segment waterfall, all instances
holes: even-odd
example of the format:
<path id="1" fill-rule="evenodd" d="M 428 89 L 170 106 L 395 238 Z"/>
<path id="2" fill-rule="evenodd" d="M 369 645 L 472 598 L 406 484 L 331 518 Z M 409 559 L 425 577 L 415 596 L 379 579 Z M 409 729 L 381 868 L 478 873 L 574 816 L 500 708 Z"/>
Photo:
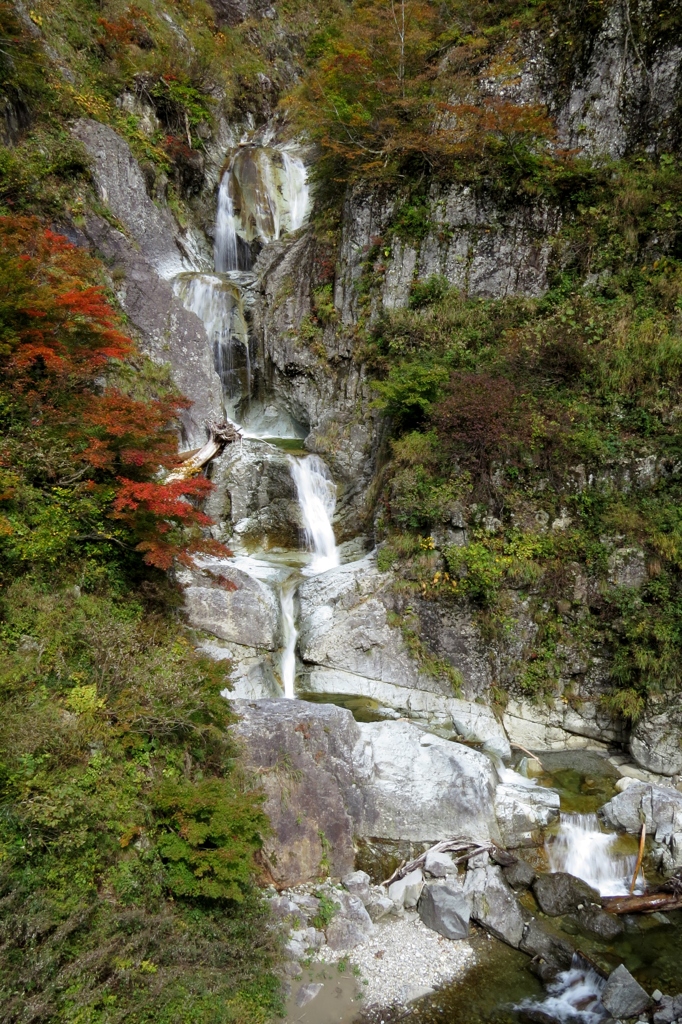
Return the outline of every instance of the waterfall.
<path id="1" fill-rule="evenodd" d="M 294 689 L 296 670 L 296 657 L 295 652 L 298 635 L 295 623 L 294 598 L 296 582 L 285 581 L 281 589 L 280 599 L 281 605 L 283 636 L 284 644 L 281 657 L 280 672 L 285 698 L 294 698 L 295 694 Z"/>
<path id="2" fill-rule="evenodd" d="M 602 832 L 596 814 L 561 814 L 559 834 L 546 845 L 551 872 L 566 872 L 584 880 L 603 896 L 628 894 L 637 856 L 619 855 L 613 850 L 618 841 L 618 835 Z"/>
<path id="3" fill-rule="evenodd" d="M 301 159 L 292 155 L 285 150 L 282 155 L 284 174 L 283 192 L 287 208 L 288 229 L 292 232 L 296 231 L 303 225 L 308 211 L 310 199 L 306 168 Z"/>
<path id="4" fill-rule="evenodd" d="M 230 165 L 225 172 L 221 180 L 218 195 L 215 229 L 214 254 L 214 262 L 215 270 L 220 273 L 239 270 L 237 234 L 232 193 L 232 171 Z"/>
<path id="5" fill-rule="evenodd" d="M 290 458 L 292 477 L 295 483 L 304 524 L 306 544 L 314 556 L 308 569 L 309 574 L 317 574 L 339 565 L 339 558 L 331 521 L 334 512 L 336 500 L 336 488 L 329 472 L 323 461 L 315 454 L 302 459 Z"/>
<path id="6" fill-rule="evenodd" d="M 186 308 L 197 315 L 203 322 L 213 350 L 215 368 L 221 380 L 224 394 L 229 398 L 234 398 L 242 388 L 234 366 L 234 349 L 237 344 L 245 351 L 246 395 L 250 394 L 251 372 L 248 330 L 245 319 L 240 289 L 236 284 L 215 274 L 184 273 L 174 279 L 174 290 Z"/>

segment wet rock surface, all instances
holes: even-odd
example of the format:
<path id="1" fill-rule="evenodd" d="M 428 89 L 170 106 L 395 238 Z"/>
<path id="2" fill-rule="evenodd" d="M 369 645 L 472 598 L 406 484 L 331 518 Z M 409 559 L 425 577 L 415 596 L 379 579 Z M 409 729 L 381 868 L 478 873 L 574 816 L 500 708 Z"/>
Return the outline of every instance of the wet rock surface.
<path id="1" fill-rule="evenodd" d="M 533 891 L 542 911 L 550 916 L 558 916 L 580 910 L 584 907 L 594 905 L 600 908 L 601 904 L 599 893 L 582 880 L 564 872 L 557 872 L 550 874 L 542 874 L 538 876 L 533 884 Z"/>
<path id="2" fill-rule="evenodd" d="M 638 835 L 644 821 L 649 835 L 653 835 L 662 855 L 664 868 L 670 871 L 682 866 L 682 794 L 676 790 L 634 780 L 627 788 L 611 799 L 601 810 L 603 818 L 610 827 Z"/>

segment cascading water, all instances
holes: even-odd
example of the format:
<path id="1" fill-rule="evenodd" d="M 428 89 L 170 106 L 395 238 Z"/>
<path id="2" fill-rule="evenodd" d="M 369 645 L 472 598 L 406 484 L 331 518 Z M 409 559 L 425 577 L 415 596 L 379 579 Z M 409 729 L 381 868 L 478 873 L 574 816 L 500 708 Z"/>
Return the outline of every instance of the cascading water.
<path id="1" fill-rule="evenodd" d="M 613 850 L 618 841 L 618 836 L 601 831 L 597 814 L 565 814 L 561 814 L 559 834 L 552 840 L 548 841 L 546 846 L 551 872 L 566 872 L 584 880 L 603 896 L 628 894 L 636 862 L 636 856 L 620 855 Z"/>
<path id="2" fill-rule="evenodd" d="M 595 1024 L 612 1019 L 601 1003 L 601 994 L 605 984 L 604 980 L 576 954 L 569 969 L 560 973 L 553 982 L 548 985 L 548 995 L 540 1002 L 533 1000 L 526 1000 L 516 1008 L 520 1010 L 540 1010 L 544 1016 L 533 1019 L 552 1021 L 564 1024 Z"/>
<path id="3" fill-rule="evenodd" d="M 311 575 L 318 574 L 339 565 L 339 558 L 331 520 L 334 512 L 336 501 L 336 487 L 324 462 L 314 454 L 302 459 L 290 459 L 292 477 L 295 483 L 304 524 L 306 544 L 313 553 L 313 557 L 306 571 Z"/>
<path id="4" fill-rule="evenodd" d="M 288 229 L 292 232 L 297 231 L 304 223 L 308 212 L 310 199 L 306 167 L 300 158 L 292 155 L 285 150 L 282 154 L 284 173 L 283 195 L 287 208 Z"/>
<path id="5" fill-rule="evenodd" d="M 231 187 L 231 167 L 229 167 L 222 177 L 219 189 L 218 196 L 215 229 L 214 254 L 214 262 L 215 270 L 220 273 L 226 273 L 239 270 L 238 247 L 236 225 Z"/>
<path id="6" fill-rule="evenodd" d="M 295 652 L 298 633 L 295 623 L 294 599 L 295 593 L 295 583 L 287 580 L 282 586 L 280 598 L 281 607 L 284 646 L 282 652 L 280 666 L 280 672 L 285 698 L 293 698 L 295 694 L 294 690 L 296 671 L 296 657 Z"/>
<path id="7" fill-rule="evenodd" d="M 173 284 L 175 293 L 181 300 L 185 308 L 195 313 L 203 322 L 213 350 L 215 368 L 221 380 L 224 395 L 230 400 L 240 392 L 240 382 L 234 367 L 234 349 L 237 344 L 245 353 L 246 373 L 246 393 L 250 394 L 250 355 L 249 335 L 244 314 L 241 291 L 237 284 L 216 274 L 184 273 L 175 278 Z"/>

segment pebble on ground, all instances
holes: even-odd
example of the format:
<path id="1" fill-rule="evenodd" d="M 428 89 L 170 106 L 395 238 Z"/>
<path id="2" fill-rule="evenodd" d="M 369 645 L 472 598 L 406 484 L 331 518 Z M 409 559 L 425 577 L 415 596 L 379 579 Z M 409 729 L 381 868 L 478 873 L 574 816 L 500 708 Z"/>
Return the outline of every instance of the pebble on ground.
<path id="1" fill-rule="evenodd" d="M 443 937 L 425 926 L 416 913 L 407 913 L 401 917 L 392 916 L 377 922 L 374 935 L 366 942 L 348 951 L 335 951 L 324 945 L 318 952 L 317 959 L 322 962 L 334 962 L 345 959 L 360 969 L 363 991 L 363 1004 L 368 1007 L 375 1005 L 389 1006 L 397 1003 L 404 1004 L 466 973 L 475 964 L 475 955 L 468 940 L 453 941 Z"/>

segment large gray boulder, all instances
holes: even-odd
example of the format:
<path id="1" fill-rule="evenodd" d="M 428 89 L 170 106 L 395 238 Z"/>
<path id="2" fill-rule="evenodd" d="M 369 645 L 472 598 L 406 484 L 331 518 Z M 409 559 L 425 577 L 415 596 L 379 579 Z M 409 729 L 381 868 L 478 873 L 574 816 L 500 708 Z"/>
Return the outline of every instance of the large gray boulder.
<path id="1" fill-rule="evenodd" d="M 610 975 L 602 991 L 601 1000 L 604 1007 L 614 1018 L 631 1018 L 645 1011 L 649 1006 L 651 1001 L 648 994 L 639 984 L 622 963 Z"/>
<path id="2" fill-rule="evenodd" d="M 461 885 L 436 883 L 424 886 L 418 906 L 419 917 L 427 927 L 450 939 L 460 939 L 468 937 L 471 908 L 470 900 L 464 895 Z"/>
<path id="3" fill-rule="evenodd" d="M 524 920 L 520 905 L 505 879 L 501 867 L 489 864 L 485 866 L 471 868 L 467 871 L 464 887 L 464 893 L 471 901 L 471 917 L 493 935 L 515 948 L 519 948 L 524 932 Z"/>
<path id="4" fill-rule="evenodd" d="M 265 584 L 227 562 L 223 562 L 216 569 L 223 581 L 223 585 L 213 585 L 210 579 L 195 579 L 184 591 L 186 610 L 190 624 L 197 628 L 205 630 L 222 639 L 251 648 L 262 648 L 273 650 L 279 645 L 279 621 L 280 609 L 273 590 Z"/>
<path id="5" fill-rule="evenodd" d="M 646 825 L 648 835 L 653 836 L 660 848 L 664 858 L 664 869 L 672 870 L 682 866 L 682 794 L 676 790 L 634 780 L 626 789 L 616 795 L 600 810 L 608 826 L 639 835 L 643 821 Z"/>
<path id="6" fill-rule="evenodd" d="M 350 712 L 332 705 L 313 705 L 300 700 L 233 701 L 232 706 L 240 718 L 234 731 L 243 746 L 246 765 L 253 770 L 266 797 L 264 808 L 271 822 L 273 833 L 264 840 L 263 861 L 277 886 L 288 886 L 317 879 L 327 874 L 341 878 L 353 871 L 355 858 L 353 839 L 356 821 L 363 821 L 365 796 L 355 773 L 352 753 L 359 739 L 359 730 Z"/>
<path id="7" fill-rule="evenodd" d="M 337 911 L 326 929 L 326 941 L 330 948 L 337 950 L 350 949 L 366 941 L 374 933 L 375 928 L 369 915 L 362 901 L 359 897 L 347 892 L 337 891 L 334 895 L 334 900 L 337 905 Z"/>
<path id="8" fill-rule="evenodd" d="M 274 830 L 265 842 L 264 857 L 276 884 L 289 885 L 318 878 L 324 872 L 342 878 L 354 869 L 354 837 L 431 842 L 457 835 L 478 841 L 499 840 L 493 800 L 495 773 L 489 758 L 473 750 L 428 734 L 409 722 L 357 724 L 350 712 L 337 706 L 294 700 L 232 701 L 240 720 L 235 729 L 243 744 L 247 765 L 256 773 L 267 798 L 265 807 Z"/>
<path id="9" fill-rule="evenodd" d="M 228 446 L 220 457 L 213 461 L 211 479 L 215 489 L 209 496 L 206 503 L 206 511 L 216 522 L 223 537 L 228 538 L 234 534 L 238 541 L 297 548 L 302 527 L 300 506 L 286 453 L 270 445 L 247 439 L 243 444 Z"/>
<path id="10" fill-rule="evenodd" d="M 503 783 L 497 786 L 495 797 L 495 810 L 504 846 L 514 848 L 540 845 L 543 841 L 542 830 L 558 818 L 560 809 L 560 798 L 557 791 L 543 787 L 518 784 Z"/>
<path id="11" fill-rule="evenodd" d="M 398 840 L 433 841 L 464 835 L 483 840 L 500 838 L 494 811 L 495 770 L 486 756 L 461 744 L 424 732 L 408 721 L 360 724 L 361 743 L 356 753 L 358 769 L 374 815 L 373 822 L 368 819 L 364 826 L 372 837 Z"/>
<path id="12" fill-rule="evenodd" d="M 671 776 L 682 773 L 682 706 L 679 702 L 671 705 L 652 704 L 635 724 L 630 739 L 630 751 L 637 762 L 645 769 L 660 775 Z"/>

